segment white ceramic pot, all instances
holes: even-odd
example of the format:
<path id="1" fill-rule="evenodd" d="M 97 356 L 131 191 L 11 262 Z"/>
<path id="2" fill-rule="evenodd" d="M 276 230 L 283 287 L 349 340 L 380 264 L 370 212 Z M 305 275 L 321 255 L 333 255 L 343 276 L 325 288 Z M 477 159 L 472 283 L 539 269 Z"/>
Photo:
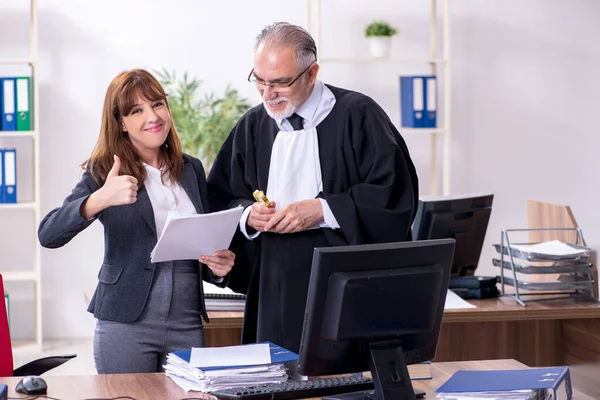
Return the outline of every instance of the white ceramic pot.
<path id="1" fill-rule="evenodd" d="M 372 37 L 368 37 L 369 45 L 370 52 L 372 57 L 377 58 L 387 58 L 390 54 L 391 42 L 392 36 L 374 36 Z"/>

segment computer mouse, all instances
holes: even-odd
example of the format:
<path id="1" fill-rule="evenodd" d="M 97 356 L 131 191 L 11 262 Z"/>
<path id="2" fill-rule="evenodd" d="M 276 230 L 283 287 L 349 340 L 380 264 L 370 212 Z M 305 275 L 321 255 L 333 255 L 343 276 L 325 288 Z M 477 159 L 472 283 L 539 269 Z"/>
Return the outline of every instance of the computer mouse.
<path id="1" fill-rule="evenodd" d="M 15 389 L 16 392 L 24 394 L 38 395 L 47 393 L 47 385 L 44 379 L 38 376 L 26 376 L 19 381 Z"/>

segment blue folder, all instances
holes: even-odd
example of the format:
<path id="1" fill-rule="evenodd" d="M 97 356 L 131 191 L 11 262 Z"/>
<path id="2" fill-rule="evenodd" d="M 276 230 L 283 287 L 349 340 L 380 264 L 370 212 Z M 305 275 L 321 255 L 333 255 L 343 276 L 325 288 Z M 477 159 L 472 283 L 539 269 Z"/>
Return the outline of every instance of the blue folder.
<path id="1" fill-rule="evenodd" d="M 565 366 L 561 367 L 543 368 L 534 368 L 518 370 L 502 370 L 470 371 L 462 370 L 458 371 L 445 383 L 440 388 L 436 390 L 436 393 L 460 393 L 483 392 L 502 392 L 520 390 L 552 390 L 555 398 L 564 398 L 571 399 L 572 395 L 572 391 L 569 368 Z M 566 390 L 566 394 L 557 396 L 557 390 Z"/>
<path id="2" fill-rule="evenodd" d="M 4 203 L 4 149 L 0 149 L 0 203 Z"/>
<path id="3" fill-rule="evenodd" d="M 425 95 L 425 100 L 424 127 L 433 128 L 437 127 L 437 83 L 436 76 L 424 76 L 424 83 L 425 87 L 424 91 Z"/>
<path id="4" fill-rule="evenodd" d="M 295 353 L 280 346 L 274 344 L 270 342 L 261 342 L 264 343 L 268 343 L 271 356 L 271 364 L 282 363 L 294 361 L 298 360 L 299 356 Z M 183 360 L 188 363 L 190 362 L 191 354 L 191 349 L 187 350 L 184 350 L 172 352 L 175 355 Z M 200 369 L 206 371 L 211 370 L 215 370 L 233 368 L 247 367 L 247 365 L 232 365 L 230 366 L 206 367 Z"/>
<path id="5" fill-rule="evenodd" d="M 3 166 L 2 170 L 3 174 L 3 203 L 17 203 L 17 192 L 16 149 L 4 149 L 3 153 Z"/>
<path id="6" fill-rule="evenodd" d="M 424 128 L 424 114 L 426 102 L 425 97 L 426 93 L 425 91 L 424 76 L 400 76 L 400 95 L 401 117 L 401 123 L 402 127 L 417 128 Z"/>
<path id="7" fill-rule="evenodd" d="M 400 91 L 401 123 L 402 127 L 415 128 L 435 128 L 437 125 L 437 83 L 435 74 L 425 76 L 400 76 Z"/>
<path id="8" fill-rule="evenodd" d="M 4 131 L 13 131 L 17 130 L 16 117 L 15 111 L 16 107 L 16 86 L 14 78 L 0 78 L 0 129 Z"/>

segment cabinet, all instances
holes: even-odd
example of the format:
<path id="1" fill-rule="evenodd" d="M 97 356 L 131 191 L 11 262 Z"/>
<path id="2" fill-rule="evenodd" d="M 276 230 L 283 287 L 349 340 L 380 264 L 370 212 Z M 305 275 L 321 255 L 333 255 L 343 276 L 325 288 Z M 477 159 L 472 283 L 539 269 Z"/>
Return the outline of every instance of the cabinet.
<path id="1" fill-rule="evenodd" d="M 38 43 L 38 27 L 37 0 L 30 0 L 29 7 L 29 58 L 17 59 L 0 58 L 0 75 L 5 75 L 4 69 L 17 68 L 29 68 L 31 98 L 30 104 L 32 117 L 32 131 L 0 131 L 0 147 L 6 147 L 7 142 L 13 143 L 17 142 L 19 147 L 31 145 L 31 152 L 17 152 L 18 165 L 23 165 L 22 157 L 27 157 L 26 163 L 32 167 L 27 169 L 28 174 L 24 177 L 17 166 L 17 204 L 0 203 L 0 221 L 6 221 L 11 214 L 32 213 L 32 218 L 29 218 L 27 223 L 32 222 L 25 230 L 31 233 L 31 246 L 33 265 L 15 265 L 0 271 L 6 285 L 10 287 L 11 282 L 33 282 L 33 298 L 34 314 L 32 315 L 34 328 L 34 341 L 40 347 L 42 343 L 42 312 L 40 247 L 37 238 L 37 230 L 40 220 L 40 191 L 39 120 L 37 65 Z M 4 240 L 0 245 L 1 251 L 8 253 L 18 251 L 19 246 L 9 240 Z M 31 184 L 32 192 L 31 198 L 23 198 L 21 188 Z M 6 225 L 0 224 L 9 229 Z M 0 54 L 5 53 L 0 50 Z"/>
<path id="2" fill-rule="evenodd" d="M 421 128 L 413 129 L 401 127 L 398 120 L 397 126 L 402 135 L 429 135 L 429 170 L 430 182 L 428 195 L 434 196 L 439 194 L 439 190 L 437 144 L 439 135 L 443 138 L 442 161 L 442 178 L 441 185 L 443 196 L 451 193 L 451 88 L 450 71 L 450 19 L 449 0 L 442 0 L 442 31 L 440 35 L 438 24 L 438 0 L 430 0 L 429 31 L 429 40 L 430 56 L 426 58 L 383 58 L 385 59 L 343 57 L 331 58 L 321 52 L 322 17 L 322 0 L 305 0 L 305 27 L 315 39 L 317 46 L 321 68 L 327 68 L 326 64 L 337 63 L 366 63 L 370 64 L 385 63 L 411 63 L 422 64 L 430 74 L 438 76 L 443 73 L 443 98 L 438 100 L 438 111 L 442 109 L 443 121 L 438 113 L 438 128 Z M 438 54 L 439 35 L 441 38 L 442 54 Z"/>

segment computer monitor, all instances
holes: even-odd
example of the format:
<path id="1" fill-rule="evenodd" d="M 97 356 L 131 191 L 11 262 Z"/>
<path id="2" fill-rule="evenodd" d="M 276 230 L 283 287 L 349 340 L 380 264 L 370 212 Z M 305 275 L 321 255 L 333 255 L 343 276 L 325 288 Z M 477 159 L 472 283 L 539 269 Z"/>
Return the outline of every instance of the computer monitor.
<path id="1" fill-rule="evenodd" d="M 448 238 L 456 239 L 456 246 L 452 270 L 452 276 L 470 276 L 474 274 L 478 264 L 492 208 L 493 194 L 478 194 L 474 195 L 447 196 L 424 199 L 420 199 L 412 231 L 413 240 L 424 240 Z"/>
<path id="2" fill-rule="evenodd" d="M 364 392 L 335 396 L 327 399 L 415 399 L 414 393 L 406 365 L 431 360 L 435 354 L 450 275 L 454 246 L 454 239 L 439 240 L 321 248 L 315 248 L 309 285 L 303 330 L 300 347 L 298 369 L 301 374 L 310 376 L 339 374 L 371 371 L 375 388 L 368 398 Z"/>

